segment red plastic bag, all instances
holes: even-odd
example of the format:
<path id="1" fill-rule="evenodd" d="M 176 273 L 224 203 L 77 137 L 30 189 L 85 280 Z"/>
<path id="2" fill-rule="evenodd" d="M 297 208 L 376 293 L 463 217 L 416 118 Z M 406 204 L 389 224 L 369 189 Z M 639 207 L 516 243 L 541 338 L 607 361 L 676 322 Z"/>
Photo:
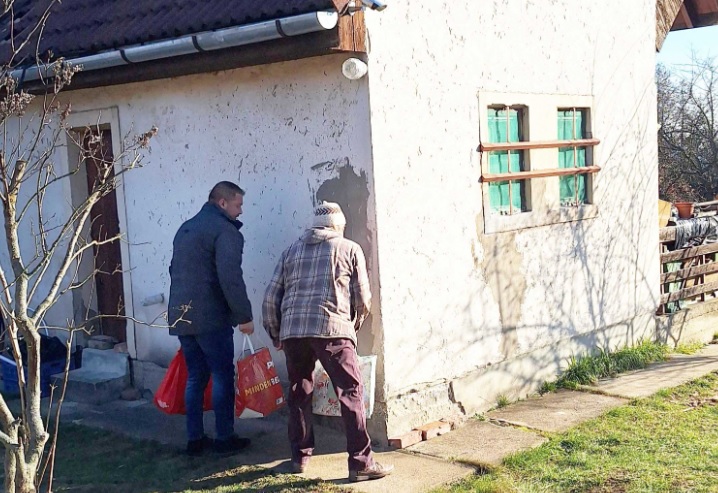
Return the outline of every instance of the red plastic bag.
<path id="1" fill-rule="evenodd" d="M 244 345 L 248 343 L 251 353 L 247 358 L 237 360 L 237 382 L 235 396 L 235 414 L 243 419 L 264 417 L 286 405 L 281 385 L 269 351 L 267 347 L 255 352 L 249 337 L 245 334 Z"/>
<path id="2" fill-rule="evenodd" d="M 188 372 L 184 355 L 181 348 L 171 362 L 165 375 L 154 396 L 154 403 L 159 409 L 167 414 L 178 414 L 182 415 L 186 414 L 185 401 L 185 393 L 188 376 Z M 204 397 L 203 409 L 207 411 L 212 409 L 212 382 L 211 378 L 205 390 Z"/>

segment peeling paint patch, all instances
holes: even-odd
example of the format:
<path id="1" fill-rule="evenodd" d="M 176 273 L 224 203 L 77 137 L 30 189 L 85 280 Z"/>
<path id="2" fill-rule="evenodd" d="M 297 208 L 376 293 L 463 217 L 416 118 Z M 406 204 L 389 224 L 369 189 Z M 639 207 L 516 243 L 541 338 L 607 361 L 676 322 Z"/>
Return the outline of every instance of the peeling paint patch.
<path id="1" fill-rule="evenodd" d="M 315 206 L 323 201 L 336 202 L 342 207 L 347 220 L 347 224 L 345 232 L 346 237 L 355 241 L 361 246 L 367 256 L 367 261 L 370 262 L 369 256 L 372 251 L 371 235 L 368 226 L 368 211 L 369 189 L 367 175 L 365 171 L 356 172 L 350 165 L 349 158 L 321 163 L 312 167 L 313 170 L 322 169 L 332 169 L 338 172 L 338 176 L 324 181 L 317 190 L 313 199 Z"/>

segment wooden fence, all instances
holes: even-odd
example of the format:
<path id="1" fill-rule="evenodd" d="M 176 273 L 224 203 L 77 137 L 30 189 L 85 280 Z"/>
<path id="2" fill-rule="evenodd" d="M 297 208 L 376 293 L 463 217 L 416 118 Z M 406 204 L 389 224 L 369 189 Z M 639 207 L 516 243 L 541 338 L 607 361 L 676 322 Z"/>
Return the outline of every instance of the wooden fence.
<path id="1" fill-rule="evenodd" d="M 660 257 L 661 267 L 661 296 L 658 314 L 672 313 L 684 308 L 689 301 L 705 301 L 707 296 L 715 297 L 715 293 L 718 289 L 718 242 L 671 251 L 667 250 L 666 244 L 675 241 L 675 227 L 667 227 L 660 230 L 661 253 Z"/>

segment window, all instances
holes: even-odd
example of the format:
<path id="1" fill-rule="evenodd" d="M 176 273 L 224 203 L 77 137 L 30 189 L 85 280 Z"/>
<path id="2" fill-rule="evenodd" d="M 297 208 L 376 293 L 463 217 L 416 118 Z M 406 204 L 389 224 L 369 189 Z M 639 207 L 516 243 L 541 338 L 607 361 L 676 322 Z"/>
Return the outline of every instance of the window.
<path id="1" fill-rule="evenodd" d="M 558 141 L 573 141 L 586 139 L 589 137 L 588 126 L 588 110 L 583 108 L 558 109 Z M 590 175 L 586 174 L 578 174 L 571 176 L 559 176 L 560 206 L 578 206 L 589 203 L 588 195 Z M 578 168 L 587 166 L 587 158 L 590 148 L 585 146 L 573 146 L 558 148 L 558 168 Z"/>
<path id="2" fill-rule="evenodd" d="M 508 143 L 524 141 L 523 125 L 525 112 L 523 107 L 489 107 L 489 139 L 491 143 Z M 509 180 L 489 183 L 489 190 L 490 204 L 492 211 L 505 215 L 519 213 L 528 209 L 526 194 L 527 182 L 523 180 Z M 489 172 L 498 174 L 522 172 L 526 170 L 525 150 L 501 150 L 489 152 Z"/>
<path id="3" fill-rule="evenodd" d="M 598 208 L 594 203 L 594 188 L 600 168 L 595 160 L 600 149 L 598 139 L 593 138 L 593 97 L 584 95 L 564 95 L 482 92 L 478 93 L 479 105 L 479 153 L 484 233 L 494 233 L 595 218 L 598 214 Z"/>

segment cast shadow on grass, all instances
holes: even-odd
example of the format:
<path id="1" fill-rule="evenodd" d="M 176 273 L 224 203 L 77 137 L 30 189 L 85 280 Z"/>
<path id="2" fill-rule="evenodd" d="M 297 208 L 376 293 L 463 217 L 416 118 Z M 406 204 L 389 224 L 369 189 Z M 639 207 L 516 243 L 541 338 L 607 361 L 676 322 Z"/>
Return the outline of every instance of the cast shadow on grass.
<path id="1" fill-rule="evenodd" d="M 180 492 L 210 492 L 214 493 L 257 492 L 339 492 L 344 490 L 322 481 L 289 474 L 289 463 L 283 463 L 273 470 L 264 469 L 247 463 L 247 458 L 240 454 L 228 457 L 220 457 L 210 454 L 194 458 L 187 457 L 178 449 L 152 441 L 131 439 L 111 432 L 74 425 L 63 425 L 60 436 L 53 488 L 55 492 L 159 493 Z"/>

